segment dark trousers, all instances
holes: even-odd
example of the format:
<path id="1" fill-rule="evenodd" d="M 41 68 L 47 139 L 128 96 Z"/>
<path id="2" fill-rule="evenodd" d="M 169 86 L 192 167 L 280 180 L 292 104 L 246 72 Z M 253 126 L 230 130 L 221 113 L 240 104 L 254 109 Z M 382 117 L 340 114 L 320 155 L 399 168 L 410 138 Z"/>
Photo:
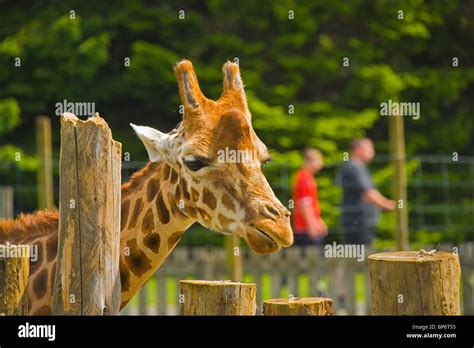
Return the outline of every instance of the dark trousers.
<path id="1" fill-rule="evenodd" d="M 324 241 L 324 238 L 320 237 L 314 240 L 310 238 L 308 233 L 305 230 L 304 232 L 296 233 L 295 231 L 294 236 L 294 245 L 303 246 L 305 246 L 322 245 Z"/>
<path id="2" fill-rule="evenodd" d="M 362 244 L 371 245 L 375 236 L 376 231 L 375 227 L 364 226 L 352 225 L 343 225 L 344 235 L 344 240 L 345 244 Z"/>

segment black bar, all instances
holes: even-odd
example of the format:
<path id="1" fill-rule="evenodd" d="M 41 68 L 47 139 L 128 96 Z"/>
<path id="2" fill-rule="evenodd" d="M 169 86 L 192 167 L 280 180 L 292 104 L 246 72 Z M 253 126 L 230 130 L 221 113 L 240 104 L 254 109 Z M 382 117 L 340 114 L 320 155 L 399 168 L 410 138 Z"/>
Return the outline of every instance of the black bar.
<path id="1" fill-rule="evenodd" d="M 98 344 L 129 345 L 133 347 L 148 344 L 159 346 L 164 343 L 193 345 L 200 344 L 215 344 L 232 343 L 244 345 L 251 343 L 258 344 L 284 344 L 290 347 L 304 343 L 314 346 L 321 344 L 371 344 L 384 345 L 388 344 L 469 346 L 474 347 L 474 316 L 442 317 L 403 317 L 387 316 L 383 317 L 369 316 L 288 317 L 202 317 L 168 316 L 127 316 L 105 317 L 51 317 L 0 317 L 0 344 L 1 348 L 19 345 L 51 345 Z M 55 338 L 53 342 L 45 338 L 18 338 L 20 325 L 31 325 L 55 325 Z M 433 334 L 455 335 L 455 337 L 434 338 Z M 422 334 L 423 338 L 409 338 L 406 334 Z"/>

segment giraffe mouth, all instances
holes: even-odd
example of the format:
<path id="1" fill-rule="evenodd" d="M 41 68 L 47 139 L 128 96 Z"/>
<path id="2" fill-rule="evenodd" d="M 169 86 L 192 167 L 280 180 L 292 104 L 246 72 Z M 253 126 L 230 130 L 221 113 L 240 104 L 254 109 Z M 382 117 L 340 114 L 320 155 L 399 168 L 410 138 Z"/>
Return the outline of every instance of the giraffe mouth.
<path id="1" fill-rule="evenodd" d="M 278 245 L 272 237 L 267 233 L 261 229 L 257 228 L 256 231 L 259 236 L 267 242 L 267 243 L 272 244 Z"/>
<path id="2" fill-rule="evenodd" d="M 259 254 L 267 254 L 278 251 L 280 248 L 279 244 L 270 236 L 270 234 L 261 229 L 257 228 L 253 228 L 248 231 L 245 238 L 250 248 L 255 252 Z"/>

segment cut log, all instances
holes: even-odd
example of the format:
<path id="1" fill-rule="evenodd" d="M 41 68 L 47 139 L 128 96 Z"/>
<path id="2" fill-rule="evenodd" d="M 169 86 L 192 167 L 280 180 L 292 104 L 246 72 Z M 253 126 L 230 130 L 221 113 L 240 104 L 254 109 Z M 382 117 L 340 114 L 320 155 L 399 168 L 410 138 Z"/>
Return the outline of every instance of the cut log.
<path id="1" fill-rule="evenodd" d="M 182 315 L 255 315 L 256 311 L 256 285 L 252 283 L 248 283 L 225 281 L 186 280 L 185 280 L 180 281 L 181 290 L 180 299 Z"/>
<path id="2" fill-rule="evenodd" d="M 263 314 L 267 316 L 276 316 L 280 315 L 297 316 L 328 316 L 333 314 L 333 300 L 329 298 L 310 297 L 308 298 L 281 298 L 266 300 L 263 304 Z"/>
<path id="3" fill-rule="evenodd" d="M 372 314 L 377 315 L 460 315 L 460 281 L 461 271 L 458 254 L 444 252 L 437 252 L 432 255 L 411 251 L 387 252 L 374 254 L 369 256 L 369 270 L 371 282 L 372 306 Z"/>
<path id="4" fill-rule="evenodd" d="M 26 315 L 28 309 L 26 291 L 28 286 L 29 276 L 30 254 L 30 248 L 26 245 L 7 245 L 0 245 L 1 258 L 0 256 L 0 315 Z"/>

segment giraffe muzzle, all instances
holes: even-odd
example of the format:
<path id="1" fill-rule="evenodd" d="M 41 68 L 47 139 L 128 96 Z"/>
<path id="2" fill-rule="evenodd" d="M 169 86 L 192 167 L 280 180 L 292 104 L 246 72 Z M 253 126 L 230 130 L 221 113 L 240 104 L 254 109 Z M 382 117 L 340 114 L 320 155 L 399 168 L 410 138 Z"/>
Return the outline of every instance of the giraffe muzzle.
<path id="1" fill-rule="evenodd" d="M 263 219 L 256 223 L 256 229 L 261 233 L 265 235 L 278 245 L 278 246 L 283 247 L 290 247 L 293 243 L 293 234 L 290 223 L 288 218 L 283 218 L 279 219 Z"/>
<path id="2" fill-rule="evenodd" d="M 292 245 L 293 241 L 293 234 L 289 223 L 289 219 L 284 219 L 288 221 L 279 220 L 275 221 L 270 219 L 263 219 L 254 224 L 251 224 L 251 228 L 247 230 L 245 238 L 250 248 L 257 253 L 262 254 L 266 254 L 275 252 L 279 250 L 283 247 L 288 247 Z"/>

